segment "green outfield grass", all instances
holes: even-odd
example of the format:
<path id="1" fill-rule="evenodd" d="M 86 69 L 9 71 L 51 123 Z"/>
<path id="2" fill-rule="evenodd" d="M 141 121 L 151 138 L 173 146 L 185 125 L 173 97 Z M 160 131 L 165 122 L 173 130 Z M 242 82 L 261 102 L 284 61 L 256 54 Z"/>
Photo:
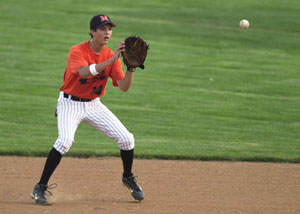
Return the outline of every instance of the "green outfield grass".
<path id="1" fill-rule="evenodd" d="M 300 162 L 300 1 L 294 0 L 281 1 L 277 0 L 229 0 L 225 1 L 196 0 L 104 1 L 55 0 L 51 1 L 26 0 L 22 1 L 10 0 L 1 0 L 0 15 L 0 142 L 0 155 L 21 155 L 46 156 L 57 138 L 56 120 L 54 113 L 60 86 L 61 86 L 69 48 L 74 45 L 89 40 L 89 21 L 92 16 L 99 13 L 108 14 L 116 24 L 109 47 L 115 49 L 119 41 L 132 34 L 139 35 L 148 41 L 150 48 L 145 70 L 138 70 L 134 75 L 134 81 L 129 93 L 123 93 L 109 82 L 106 95 L 101 101 L 110 108 L 135 136 L 136 142 L 136 156 L 142 158 L 156 158 L 210 160 L 269 161 Z M 67 155 L 72 156 L 116 156 L 120 154 L 117 144 L 85 124 L 81 124 L 75 136 L 75 143 Z M 244 18 L 250 20 L 250 27 L 247 31 L 239 29 L 239 21 Z"/>

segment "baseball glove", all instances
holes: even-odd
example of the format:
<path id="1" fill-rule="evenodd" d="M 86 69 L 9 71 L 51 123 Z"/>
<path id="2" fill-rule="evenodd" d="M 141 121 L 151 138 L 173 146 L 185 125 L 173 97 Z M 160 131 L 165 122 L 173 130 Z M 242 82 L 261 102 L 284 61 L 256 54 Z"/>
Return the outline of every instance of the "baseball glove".
<path id="1" fill-rule="evenodd" d="M 144 69 L 144 62 L 146 58 L 149 47 L 147 43 L 141 38 L 136 36 L 130 36 L 125 39 L 125 50 L 122 54 L 124 64 L 127 66 L 127 70 L 132 71 L 134 71 L 136 67 L 140 67 L 140 68 Z"/>

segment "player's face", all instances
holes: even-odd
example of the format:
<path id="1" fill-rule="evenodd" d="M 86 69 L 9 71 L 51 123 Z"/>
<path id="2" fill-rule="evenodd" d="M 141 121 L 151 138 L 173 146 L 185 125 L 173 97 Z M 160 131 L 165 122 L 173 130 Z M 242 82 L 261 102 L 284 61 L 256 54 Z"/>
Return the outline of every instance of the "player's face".
<path id="1" fill-rule="evenodd" d="M 93 40 L 96 40 L 100 45 L 104 45 L 108 44 L 109 41 L 112 34 L 112 26 L 110 25 L 106 25 L 102 27 L 97 29 L 98 30 L 94 31 L 91 32 L 93 36 Z"/>

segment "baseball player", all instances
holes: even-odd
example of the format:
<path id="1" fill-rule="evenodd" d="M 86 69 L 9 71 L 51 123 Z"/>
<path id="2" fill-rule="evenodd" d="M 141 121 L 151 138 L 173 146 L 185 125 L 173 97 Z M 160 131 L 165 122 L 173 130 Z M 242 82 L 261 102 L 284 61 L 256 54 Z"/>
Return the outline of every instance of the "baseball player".
<path id="1" fill-rule="evenodd" d="M 112 79 L 113 86 L 118 87 L 124 92 L 128 91 L 132 82 L 134 68 L 128 67 L 125 76 L 122 70 L 122 65 L 119 57 L 121 53 L 125 51 L 125 46 L 124 42 L 120 42 L 114 53 L 107 46 L 112 34 L 112 29 L 116 26 L 107 15 L 101 14 L 93 17 L 90 22 L 90 32 L 91 40 L 77 45 L 71 48 L 67 59 L 67 63 L 64 75 L 64 82 L 60 90 L 57 107 L 58 133 L 58 137 L 54 145 L 47 158 L 42 175 L 39 182 L 35 185 L 31 196 L 37 204 L 44 205 L 50 204 L 45 195 L 51 188 L 51 184 L 48 188 L 48 182 L 51 176 L 60 162 L 62 156 L 68 152 L 74 142 L 74 136 L 78 126 L 82 122 L 86 122 L 110 138 L 117 142 L 120 148 L 120 154 L 123 165 L 122 183 L 129 188 L 134 199 L 139 200 L 144 200 L 144 194 L 141 188 L 137 183 L 136 179 L 132 172 L 132 167 L 134 155 L 134 138 L 133 134 L 129 132 L 119 120 L 105 105 L 101 103 L 100 98 L 105 94 L 108 77 Z"/>

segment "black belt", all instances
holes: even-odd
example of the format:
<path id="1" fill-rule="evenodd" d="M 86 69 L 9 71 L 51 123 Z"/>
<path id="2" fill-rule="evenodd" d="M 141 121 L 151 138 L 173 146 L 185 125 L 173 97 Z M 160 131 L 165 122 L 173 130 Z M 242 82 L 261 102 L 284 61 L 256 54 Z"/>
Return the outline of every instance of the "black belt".
<path id="1" fill-rule="evenodd" d="M 92 100 L 92 99 L 81 98 L 71 95 L 70 95 L 66 93 L 64 93 L 64 97 L 66 98 L 70 98 L 68 97 L 71 96 L 70 99 L 75 101 L 88 102 Z"/>

